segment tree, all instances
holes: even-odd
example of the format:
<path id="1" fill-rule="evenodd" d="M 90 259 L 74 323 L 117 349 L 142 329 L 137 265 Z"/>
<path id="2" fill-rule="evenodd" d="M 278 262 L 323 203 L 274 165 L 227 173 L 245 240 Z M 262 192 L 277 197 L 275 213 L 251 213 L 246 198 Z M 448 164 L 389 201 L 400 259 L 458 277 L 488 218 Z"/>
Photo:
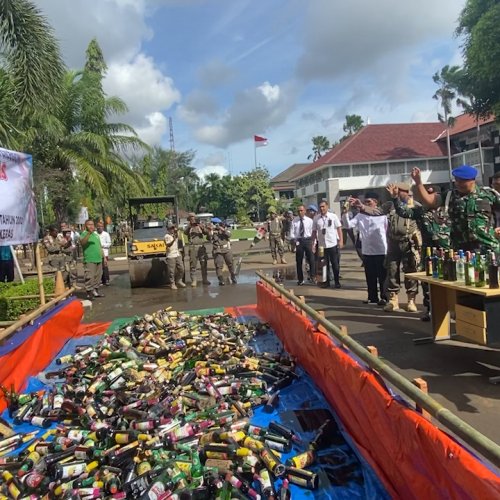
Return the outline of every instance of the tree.
<path id="1" fill-rule="evenodd" d="M 22 121 L 35 116 L 41 116 L 57 107 L 65 67 L 62 61 L 57 41 L 50 26 L 32 2 L 27 0 L 3 0 L 0 5 L 0 143 L 7 147 L 15 148 L 18 144 Z"/>
<path id="2" fill-rule="evenodd" d="M 331 147 L 330 143 L 327 137 L 323 136 L 316 136 L 312 138 L 313 148 L 312 147 L 313 153 L 307 156 L 308 160 L 313 159 L 311 160 L 316 161 L 322 157 L 322 153 L 329 150 Z"/>
<path id="3" fill-rule="evenodd" d="M 476 108 L 482 116 L 493 113 L 500 117 L 500 68 L 498 64 L 500 57 L 500 3 L 496 0 L 467 0 L 466 4 L 460 15 L 456 33 L 463 37 L 464 69 L 471 84 L 471 90 L 476 102 Z"/>
<path id="4" fill-rule="evenodd" d="M 109 199 L 113 185 L 127 185 L 134 189 L 144 183 L 142 179 L 131 170 L 123 153 L 137 149 L 147 149 L 147 145 L 140 141 L 131 127 L 122 123 L 112 123 L 108 121 L 114 114 L 127 110 L 126 106 L 120 99 L 106 97 L 101 85 L 105 64 L 96 40 L 90 43 L 87 53 L 87 62 L 83 72 L 70 71 L 63 77 L 59 97 L 60 105 L 51 112 L 33 118 L 30 128 L 25 131 L 22 145 L 24 150 L 32 152 L 34 159 L 34 172 L 39 190 L 47 190 L 58 222 L 66 218 L 73 194 L 73 186 L 77 179 L 81 181 L 84 191 L 81 196 L 92 195 L 94 200 L 100 202 L 97 207 L 103 215 L 105 202 Z"/>
<path id="5" fill-rule="evenodd" d="M 346 115 L 345 120 L 346 120 L 343 126 L 343 131 L 347 134 L 344 139 L 352 135 L 357 132 L 362 128 L 363 128 L 364 124 L 362 117 L 358 115 L 354 114 L 352 115 Z"/>
<path id="6" fill-rule="evenodd" d="M 445 115 L 438 113 L 438 119 L 446 125 L 447 148 L 449 171 L 450 182 L 452 182 L 452 167 L 451 150 L 449 129 L 454 125 L 454 119 L 451 115 L 451 109 L 453 100 L 456 98 L 456 93 L 455 89 L 459 81 L 460 76 L 459 74 L 460 68 L 457 66 L 451 66 L 447 65 L 442 68 L 440 72 L 436 72 L 433 76 L 433 81 L 439 86 L 438 90 L 434 93 L 433 98 L 439 101 Z"/>

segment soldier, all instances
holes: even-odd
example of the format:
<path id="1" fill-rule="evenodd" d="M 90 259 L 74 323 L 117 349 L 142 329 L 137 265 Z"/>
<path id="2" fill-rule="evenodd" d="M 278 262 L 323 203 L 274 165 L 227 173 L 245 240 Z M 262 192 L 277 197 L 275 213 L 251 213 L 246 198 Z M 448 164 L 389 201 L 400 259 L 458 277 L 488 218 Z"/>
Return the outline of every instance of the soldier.
<path id="1" fill-rule="evenodd" d="M 208 278 L 208 255 L 205 245 L 209 232 L 207 228 L 197 220 L 194 213 L 188 213 L 188 224 L 184 231 L 188 239 L 191 286 L 196 288 L 197 284 L 196 275 L 197 263 L 199 260 L 201 269 L 202 281 L 203 285 L 210 285 Z"/>
<path id="2" fill-rule="evenodd" d="M 236 276 L 234 271 L 233 260 L 233 256 L 230 243 L 231 231 L 226 227 L 225 223 L 222 222 L 215 225 L 215 226 L 210 232 L 210 237 L 213 247 L 213 255 L 216 271 L 220 287 L 225 285 L 223 273 L 222 272 L 224 264 L 226 264 L 230 273 L 231 281 L 233 284 L 237 284 Z"/>
<path id="3" fill-rule="evenodd" d="M 267 231 L 268 231 L 271 253 L 273 260 L 273 265 L 277 265 L 277 259 L 279 254 L 281 264 L 285 264 L 287 263 L 284 257 L 284 248 L 282 236 L 283 227 L 283 223 L 281 218 L 277 216 L 276 208 L 270 206 L 269 211 L 269 218 L 267 222 Z"/>
<path id="4" fill-rule="evenodd" d="M 393 204 L 389 202 L 383 207 L 388 217 L 388 250 L 385 265 L 387 270 L 386 291 L 389 295 L 387 304 L 383 309 L 388 312 L 399 309 L 398 295 L 400 288 L 400 265 L 404 274 L 408 273 L 417 272 L 420 260 L 421 236 L 415 221 L 398 215 Z M 405 278 L 404 282 L 408 300 L 406 308 L 408 312 L 417 312 L 415 300 L 418 289 L 418 281 Z M 395 185 L 398 190 L 398 197 L 403 204 L 407 204 L 410 200 L 409 192 L 410 188 L 409 184 L 399 183 Z"/>
<path id="5" fill-rule="evenodd" d="M 65 254 L 62 249 L 66 250 L 71 248 L 71 241 L 66 240 L 62 235 L 58 233 L 57 227 L 51 224 L 48 228 L 48 232 L 43 239 L 43 244 L 48 253 L 48 262 L 50 267 L 55 271 L 62 271 L 65 283 L 68 284 L 69 278 L 69 274 L 66 268 L 66 259 Z"/>
<path id="6" fill-rule="evenodd" d="M 402 202 L 398 195 L 398 189 L 395 184 L 388 184 L 387 190 L 391 196 L 396 213 L 401 217 L 415 220 L 422 236 L 422 249 L 420 270 L 423 270 L 421 265 L 425 262 L 426 248 L 440 248 L 445 250 L 450 248 L 450 234 L 449 219 L 442 206 L 435 209 L 429 209 L 419 204 L 410 207 Z M 423 303 L 427 310 L 425 314 L 421 317 L 422 321 L 430 321 L 430 304 L 429 287 L 427 283 L 422 283 L 423 295 Z M 433 194 L 436 190 L 431 186 L 427 186 L 425 191 L 429 194 Z"/>
<path id="7" fill-rule="evenodd" d="M 484 188 L 476 185 L 475 179 L 477 175 L 477 169 L 470 166 L 464 165 L 453 169 L 452 174 L 455 178 L 455 184 L 454 189 L 450 190 L 444 198 L 444 212 L 449 215 L 450 235 L 450 244 L 452 249 L 484 253 L 499 250 L 499 243 L 496 234 L 495 210 L 500 209 L 500 200 L 497 192 L 489 188 Z M 415 167 L 412 171 L 411 175 L 416 185 L 417 190 L 425 205 L 431 208 L 437 208 L 443 205 L 443 198 L 436 193 L 428 194 L 422 182 L 420 169 Z"/>

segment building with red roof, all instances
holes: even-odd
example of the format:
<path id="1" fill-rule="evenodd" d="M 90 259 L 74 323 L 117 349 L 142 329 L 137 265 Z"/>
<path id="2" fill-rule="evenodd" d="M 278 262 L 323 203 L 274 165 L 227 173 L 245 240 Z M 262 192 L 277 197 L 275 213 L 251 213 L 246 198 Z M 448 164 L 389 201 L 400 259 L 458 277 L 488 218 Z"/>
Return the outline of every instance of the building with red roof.
<path id="1" fill-rule="evenodd" d="M 410 182 L 410 170 L 416 166 L 421 169 L 424 182 L 440 185 L 449 185 L 450 173 L 446 142 L 446 130 L 443 124 L 439 122 L 425 123 L 377 124 L 367 125 L 350 137 L 340 143 L 315 162 L 306 165 L 289 180 L 295 182 L 295 196 L 301 198 L 304 203 L 318 203 L 322 199 L 327 199 L 337 212 L 340 202 L 349 195 L 361 195 L 365 190 L 376 191 L 385 197 L 385 186 L 390 182 Z M 450 130 L 450 137 L 452 157 L 452 168 L 464 164 L 475 166 L 480 170 L 481 165 L 477 139 L 478 133 L 475 118 L 465 114 L 457 117 L 454 125 Z M 479 121 L 479 132 L 482 144 L 481 152 L 483 157 L 484 175 L 485 180 L 492 173 L 496 164 L 500 170 L 500 153 L 493 151 L 496 143 L 498 148 L 498 130 L 493 116 Z"/>

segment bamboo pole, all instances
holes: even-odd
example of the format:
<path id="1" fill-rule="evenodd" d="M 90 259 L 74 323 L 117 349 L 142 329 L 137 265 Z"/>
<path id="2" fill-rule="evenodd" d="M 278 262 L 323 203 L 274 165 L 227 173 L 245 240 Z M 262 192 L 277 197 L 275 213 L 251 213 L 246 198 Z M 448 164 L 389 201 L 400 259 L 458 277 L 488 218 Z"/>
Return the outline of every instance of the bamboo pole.
<path id="1" fill-rule="evenodd" d="M 326 329 L 328 335 L 338 340 L 369 366 L 392 385 L 417 404 L 423 409 L 428 411 L 434 418 L 458 436 L 467 444 L 480 453 L 497 467 L 500 467 L 500 446 L 468 424 L 427 394 L 416 387 L 407 379 L 390 367 L 379 358 L 374 356 L 363 346 L 356 341 L 340 328 L 321 316 L 318 312 L 283 288 L 280 292 L 295 304 L 306 315 L 320 324 Z M 260 279 L 273 287 L 272 281 L 262 273 L 256 272 Z"/>
<path id="2" fill-rule="evenodd" d="M 75 288 L 70 288 L 61 295 L 42 305 L 16 322 L 7 328 L 0 332 L 0 342 L 11 335 L 24 326 L 28 323 L 32 321 L 49 309 L 72 294 L 75 290 Z"/>
<path id="3" fill-rule="evenodd" d="M 42 263 L 40 253 L 40 247 L 39 243 L 35 243 L 35 247 L 36 265 L 37 270 L 38 282 L 40 298 L 41 305 L 44 305 L 46 303 L 43 282 Z"/>
<path id="4" fill-rule="evenodd" d="M 35 299 L 40 299 L 40 295 L 38 294 L 31 294 L 33 295 L 15 296 L 7 297 L 6 300 L 16 300 Z M 55 297 L 55 294 L 46 294 L 45 296 L 46 298 L 50 297 L 51 298 Z"/>
<path id="5" fill-rule="evenodd" d="M 17 271 L 21 282 L 23 285 L 25 282 L 24 277 L 20 267 L 19 262 L 17 256 L 17 254 L 12 245 L 10 247 L 11 254 Z"/>

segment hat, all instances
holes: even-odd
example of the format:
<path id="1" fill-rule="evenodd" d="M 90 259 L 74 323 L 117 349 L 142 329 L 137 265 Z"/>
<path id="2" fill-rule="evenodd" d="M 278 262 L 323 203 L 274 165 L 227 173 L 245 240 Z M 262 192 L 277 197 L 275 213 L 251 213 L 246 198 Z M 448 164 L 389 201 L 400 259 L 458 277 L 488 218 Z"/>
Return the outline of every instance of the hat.
<path id="1" fill-rule="evenodd" d="M 478 173 L 477 169 L 471 166 L 466 165 L 462 165 L 452 170 L 452 175 L 456 178 L 464 180 L 475 180 L 476 177 Z"/>
<path id="2" fill-rule="evenodd" d="M 268 209 L 268 213 L 271 214 L 277 214 L 276 208 L 274 207 L 269 207 Z"/>
<path id="3" fill-rule="evenodd" d="M 395 184 L 396 186 L 399 190 L 409 192 L 410 190 L 410 184 L 402 182 L 400 182 Z"/>
<path id="4" fill-rule="evenodd" d="M 318 212 L 318 209 L 316 205 L 312 204 L 307 207 L 308 210 Z"/>
<path id="5" fill-rule="evenodd" d="M 379 199 L 379 195 L 375 192 L 366 192 L 364 196 L 365 199 L 373 199 L 377 200 Z"/>

